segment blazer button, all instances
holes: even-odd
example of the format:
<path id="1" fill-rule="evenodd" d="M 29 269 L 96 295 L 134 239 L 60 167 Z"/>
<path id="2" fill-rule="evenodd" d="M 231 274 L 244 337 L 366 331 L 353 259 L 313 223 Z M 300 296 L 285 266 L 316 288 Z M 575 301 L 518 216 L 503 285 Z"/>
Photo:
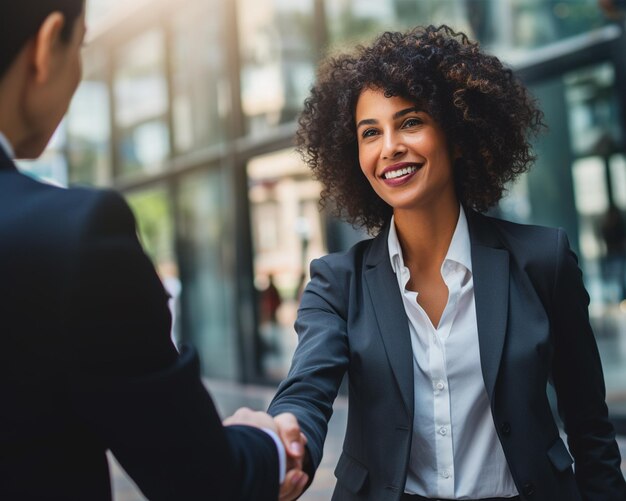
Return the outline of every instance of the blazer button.
<path id="1" fill-rule="evenodd" d="M 532 496 L 535 492 L 535 486 L 531 483 L 527 483 L 522 487 L 522 491 L 525 496 Z"/>
<path id="2" fill-rule="evenodd" d="M 511 432 L 511 427 L 509 423 L 507 422 L 502 423 L 502 424 L 500 428 L 501 432 L 504 436 L 509 436 Z"/>

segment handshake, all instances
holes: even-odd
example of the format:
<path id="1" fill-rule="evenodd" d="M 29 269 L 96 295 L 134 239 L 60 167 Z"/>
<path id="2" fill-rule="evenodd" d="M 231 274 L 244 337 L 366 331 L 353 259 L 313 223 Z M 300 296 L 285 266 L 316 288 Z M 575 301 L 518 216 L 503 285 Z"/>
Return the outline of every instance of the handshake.
<path id="1" fill-rule="evenodd" d="M 279 437 L 286 454 L 286 473 L 280 487 L 278 501 L 290 501 L 299 497 L 302 493 L 309 480 L 309 476 L 303 471 L 303 467 L 305 459 L 305 446 L 308 441 L 301 431 L 296 417 L 290 413 L 283 413 L 273 417 L 264 412 L 256 411 L 243 407 L 237 410 L 234 414 L 223 421 L 224 426 L 239 425 L 252 426 L 273 432 Z"/>

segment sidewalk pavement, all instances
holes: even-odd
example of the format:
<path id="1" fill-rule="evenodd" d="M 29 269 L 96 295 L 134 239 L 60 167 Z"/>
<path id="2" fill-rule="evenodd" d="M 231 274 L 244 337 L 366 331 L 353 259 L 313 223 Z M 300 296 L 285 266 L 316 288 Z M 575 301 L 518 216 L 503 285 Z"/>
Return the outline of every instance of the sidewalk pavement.
<path id="1" fill-rule="evenodd" d="M 313 483 L 307 491 L 300 499 L 304 501 L 329 501 L 335 484 L 334 469 L 340 454 L 347 418 L 347 399 L 343 397 L 338 397 L 334 405 L 334 413 L 329 425 L 328 437 L 325 444 L 323 460 L 317 472 Z M 247 406 L 254 409 L 266 409 L 274 393 L 274 389 L 265 387 L 241 385 L 236 383 L 210 380 L 206 382 L 222 416 L 228 416 L 241 406 Z M 115 501 L 146 501 L 132 483 L 110 456 L 110 461 L 112 465 L 114 494 Z M 626 475 L 626 436 L 621 435 L 619 441 L 622 457 L 622 470 Z"/>

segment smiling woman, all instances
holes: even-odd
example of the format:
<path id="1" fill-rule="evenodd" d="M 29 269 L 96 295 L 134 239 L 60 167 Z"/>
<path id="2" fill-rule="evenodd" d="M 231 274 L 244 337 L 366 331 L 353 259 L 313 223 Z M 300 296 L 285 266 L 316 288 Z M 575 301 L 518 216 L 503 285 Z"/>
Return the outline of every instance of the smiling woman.
<path id="1" fill-rule="evenodd" d="M 336 471 L 335 501 L 521 500 L 531 498 L 537 501 L 626 499 L 626 485 L 620 471 L 620 456 L 607 415 L 602 370 L 587 311 L 588 298 L 575 257 L 562 230 L 514 224 L 479 214 L 500 200 L 505 184 L 529 168 L 534 158 L 528 139 L 542 128 L 542 115 L 525 89 L 501 62 L 449 28 L 428 26 L 403 33 L 383 33 L 372 45 L 329 59 L 321 69 L 299 122 L 298 140 L 302 156 L 324 186 L 322 198 L 350 222 L 361 225 L 376 236 L 343 253 L 326 256 L 311 263 L 311 279 L 302 296 L 296 326 L 299 338 L 291 369 L 270 406 L 269 413 L 293 412 L 307 438 L 307 463 L 311 477 L 319 464 L 334 399 L 345 373 L 349 382 L 349 413 L 344 447 Z M 554 385 L 570 448 L 562 442 L 545 393 L 549 378 Z"/>
<path id="2" fill-rule="evenodd" d="M 391 207 L 374 192 L 365 178 L 355 175 L 360 169 L 355 117 L 356 104 L 364 89 L 378 89 L 388 97 L 401 97 L 432 117 L 458 152 L 453 163 L 457 193 L 462 203 L 482 211 L 492 206 L 502 197 L 504 185 L 529 168 L 533 160 L 529 139 L 542 129 L 541 114 L 526 90 L 498 59 L 482 52 L 477 44 L 447 27 L 436 28 L 431 26 L 405 33 L 384 33 L 370 46 L 359 47 L 354 53 L 341 54 L 324 61 L 318 73 L 318 79 L 301 116 L 297 142 L 306 162 L 326 188 L 322 194 L 323 202 L 354 224 L 361 225 L 375 234 L 391 217 Z"/>
<path id="3" fill-rule="evenodd" d="M 432 208 L 448 205 L 455 208 L 458 213 L 450 149 L 443 130 L 428 113 L 421 111 L 405 98 L 396 96 L 386 97 L 383 90 L 367 88 L 363 91 L 357 101 L 356 110 L 359 162 L 363 173 L 378 196 L 397 212 L 427 206 Z"/>

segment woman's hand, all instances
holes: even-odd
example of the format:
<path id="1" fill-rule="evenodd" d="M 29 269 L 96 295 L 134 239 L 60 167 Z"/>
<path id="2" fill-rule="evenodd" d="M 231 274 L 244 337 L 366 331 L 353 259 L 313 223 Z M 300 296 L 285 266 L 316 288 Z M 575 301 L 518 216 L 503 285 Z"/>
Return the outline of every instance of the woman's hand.
<path id="1" fill-rule="evenodd" d="M 287 453 L 287 473 L 284 481 L 280 488 L 279 497 L 279 501 L 291 501 L 298 498 L 301 495 L 309 480 L 309 476 L 302 470 L 304 465 L 306 454 L 305 446 L 308 441 L 301 431 L 296 417 L 290 413 L 283 413 L 276 416 L 274 420 L 277 428 L 277 432 L 284 446 Z"/>

